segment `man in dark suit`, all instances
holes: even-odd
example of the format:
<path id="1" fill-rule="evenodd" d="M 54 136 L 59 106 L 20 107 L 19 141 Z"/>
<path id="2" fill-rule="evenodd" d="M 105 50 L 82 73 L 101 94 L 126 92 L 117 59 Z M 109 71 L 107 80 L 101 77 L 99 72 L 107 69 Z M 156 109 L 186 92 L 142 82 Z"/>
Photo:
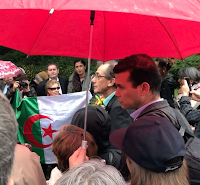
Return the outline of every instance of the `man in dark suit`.
<path id="1" fill-rule="evenodd" d="M 113 71 L 114 66 L 118 63 L 115 61 L 110 61 L 99 66 L 92 81 L 94 84 L 94 92 L 97 93 L 101 94 L 106 98 L 103 102 L 105 108 L 110 116 L 112 124 L 111 125 L 111 132 L 115 130 L 123 127 L 127 127 L 132 121 L 132 119 L 126 109 L 122 109 L 117 97 L 115 95 L 116 88 L 115 79 L 115 75 Z"/>
<path id="2" fill-rule="evenodd" d="M 68 79 L 67 78 L 59 77 L 58 78 L 59 70 L 59 69 L 55 63 L 50 63 L 49 65 L 48 63 L 47 69 L 47 73 L 49 78 L 48 79 L 41 82 L 37 87 L 37 95 L 40 96 L 47 96 L 47 92 L 45 88 L 45 86 L 48 80 L 57 80 L 59 82 L 60 86 L 60 88 L 59 93 L 62 94 L 67 94 L 68 83 Z"/>

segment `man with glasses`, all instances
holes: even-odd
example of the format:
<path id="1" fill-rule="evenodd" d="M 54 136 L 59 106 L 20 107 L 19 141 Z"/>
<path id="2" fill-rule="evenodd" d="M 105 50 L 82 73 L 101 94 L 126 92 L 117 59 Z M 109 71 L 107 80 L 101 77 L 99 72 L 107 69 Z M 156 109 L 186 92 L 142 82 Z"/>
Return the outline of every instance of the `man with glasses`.
<path id="1" fill-rule="evenodd" d="M 112 124 L 111 125 L 111 132 L 115 130 L 123 127 L 127 127 L 132 121 L 132 119 L 126 109 L 122 109 L 117 97 L 115 96 L 115 92 L 117 87 L 115 83 L 115 75 L 113 71 L 113 69 L 117 63 L 116 61 L 109 61 L 99 66 L 92 81 L 94 85 L 94 93 L 98 93 L 103 95 L 106 98 L 103 102 L 105 109 L 108 113 L 111 119 Z"/>

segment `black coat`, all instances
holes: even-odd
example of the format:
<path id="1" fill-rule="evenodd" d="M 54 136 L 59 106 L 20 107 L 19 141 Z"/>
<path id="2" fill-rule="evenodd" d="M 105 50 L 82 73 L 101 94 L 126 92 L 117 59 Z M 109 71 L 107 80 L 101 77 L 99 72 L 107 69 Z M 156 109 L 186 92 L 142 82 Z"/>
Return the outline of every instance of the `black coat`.
<path id="1" fill-rule="evenodd" d="M 127 110 L 122 108 L 120 103 L 119 102 L 117 97 L 115 96 L 113 96 L 111 100 L 110 100 L 108 104 L 105 108 L 107 111 L 111 119 L 111 132 L 120 128 L 127 127 L 131 124 L 133 120 L 128 111 Z"/>
<path id="2" fill-rule="evenodd" d="M 47 82 L 49 79 L 42 81 L 39 85 L 38 83 L 37 90 L 37 96 L 47 96 L 47 92 L 45 88 L 45 86 Z M 67 78 L 59 77 L 57 78 L 59 78 L 59 82 L 62 90 L 62 94 L 67 94 L 68 83 L 68 79 Z"/>
<path id="3" fill-rule="evenodd" d="M 198 109 L 193 109 L 195 108 L 191 107 L 190 98 L 186 96 L 182 96 L 180 100 L 179 101 L 180 107 L 180 111 L 185 117 L 190 124 L 191 125 L 195 127 L 195 131 L 194 132 L 197 137 L 200 138 L 200 110 Z"/>

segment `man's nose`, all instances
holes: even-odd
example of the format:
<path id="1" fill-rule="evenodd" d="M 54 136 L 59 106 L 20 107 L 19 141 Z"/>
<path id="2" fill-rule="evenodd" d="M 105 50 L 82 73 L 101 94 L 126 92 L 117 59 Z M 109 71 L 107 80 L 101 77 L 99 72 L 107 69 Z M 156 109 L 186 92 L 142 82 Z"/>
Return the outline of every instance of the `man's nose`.
<path id="1" fill-rule="evenodd" d="M 117 87 L 115 94 L 115 96 L 119 97 L 120 96 L 118 88 Z"/>

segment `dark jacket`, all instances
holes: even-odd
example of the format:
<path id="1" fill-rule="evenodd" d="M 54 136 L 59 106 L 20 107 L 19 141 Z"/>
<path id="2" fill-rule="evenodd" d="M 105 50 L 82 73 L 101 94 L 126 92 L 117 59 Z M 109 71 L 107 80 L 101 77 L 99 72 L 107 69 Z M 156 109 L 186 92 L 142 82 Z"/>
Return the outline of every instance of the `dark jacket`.
<path id="1" fill-rule="evenodd" d="M 161 81 L 165 82 L 169 87 L 172 95 L 173 97 L 174 95 L 175 84 L 174 79 L 172 74 L 169 75 L 162 79 L 164 80 Z"/>
<path id="2" fill-rule="evenodd" d="M 37 88 L 38 84 L 33 80 L 35 79 L 32 79 L 29 85 L 29 86 L 34 88 L 37 93 Z"/>
<path id="3" fill-rule="evenodd" d="M 161 98 L 163 98 L 167 100 L 170 106 L 174 108 L 174 100 L 173 102 L 174 92 L 175 84 L 174 82 L 173 75 L 169 74 L 171 75 L 169 75 L 162 79 L 161 86 L 160 94 Z"/>
<path id="4" fill-rule="evenodd" d="M 37 95 L 40 96 L 47 96 L 47 92 L 45 88 L 45 86 L 47 82 L 49 79 L 45 80 L 39 83 L 37 87 Z M 62 94 L 67 94 L 68 83 L 68 79 L 67 78 L 59 77 L 58 77 L 60 85 L 62 90 Z"/>
<path id="5" fill-rule="evenodd" d="M 166 82 L 164 81 L 162 81 L 161 86 L 160 93 L 160 97 L 166 99 L 168 102 L 170 106 L 174 108 L 174 105 L 173 96 L 171 92 L 170 88 Z"/>
<path id="6" fill-rule="evenodd" d="M 115 96 L 113 96 L 111 100 L 110 100 L 108 104 L 105 108 L 109 115 L 111 119 L 112 124 L 111 125 L 111 132 L 120 128 L 127 127 L 131 124 L 133 120 L 128 111 L 127 110 L 122 108 L 120 103 L 119 102 L 117 97 Z"/>
<path id="7" fill-rule="evenodd" d="M 111 149 L 111 144 L 109 140 L 109 138 L 111 127 L 111 121 L 110 117 L 106 111 L 106 110 L 99 106 L 89 106 L 87 112 L 87 125 L 86 130 L 93 136 L 96 143 L 98 147 L 98 156 L 102 158 L 103 159 L 105 159 L 107 164 L 114 166 L 119 170 L 119 166 L 121 157 L 121 151 L 116 149 Z M 71 122 L 71 125 L 75 125 L 79 127 L 84 129 L 84 124 L 85 108 L 82 108 L 77 111 L 74 115 Z"/>
<path id="8" fill-rule="evenodd" d="M 179 126 L 178 119 L 180 119 L 176 117 L 174 108 L 170 107 L 167 101 L 165 99 L 164 101 L 160 101 L 152 104 L 147 107 L 142 111 L 138 117 L 139 118 L 143 116 L 154 116 L 167 117 L 170 121 L 179 131 L 180 127 L 180 124 Z M 186 129 L 186 133 L 193 133 L 189 124 L 189 122 Z M 177 113 L 181 114 L 180 112 Z M 186 121 L 187 123 L 187 120 Z"/>
<path id="9" fill-rule="evenodd" d="M 185 116 L 190 125 L 194 126 L 195 128 L 195 132 L 194 132 L 197 137 L 200 138 L 200 110 L 196 109 L 195 109 L 191 107 L 190 98 L 186 96 L 182 96 L 180 100 L 179 101 L 180 108 L 180 112 Z"/>

